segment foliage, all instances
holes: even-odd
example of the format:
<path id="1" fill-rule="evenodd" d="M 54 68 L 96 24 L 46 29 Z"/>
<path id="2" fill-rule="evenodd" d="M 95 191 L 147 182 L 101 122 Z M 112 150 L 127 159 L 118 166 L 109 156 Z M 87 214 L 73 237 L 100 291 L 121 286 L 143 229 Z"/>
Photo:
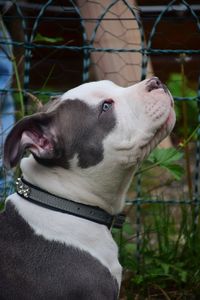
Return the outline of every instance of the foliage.
<path id="1" fill-rule="evenodd" d="M 153 150 L 144 164 L 140 172 L 138 173 L 142 173 L 157 166 L 158 166 L 167 170 L 176 180 L 180 180 L 184 172 L 184 171 L 183 167 L 176 163 L 175 162 L 179 160 L 183 157 L 183 153 L 180 151 L 174 148 L 157 148 Z"/>
<path id="2" fill-rule="evenodd" d="M 3 210 L 4 206 L 4 202 L 0 202 L 0 211 Z"/>
<path id="3" fill-rule="evenodd" d="M 185 103 L 187 111 L 187 115 L 188 131 L 190 135 L 193 130 L 197 125 L 198 115 L 198 106 L 196 101 L 190 101 L 176 101 L 175 103 L 175 107 L 177 123 L 176 130 L 177 131 L 179 135 L 183 135 L 184 131 L 182 124 L 183 122 L 183 116 L 182 107 L 183 103 Z M 197 92 L 193 89 L 190 87 L 190 83 L 187 79 L 184 74 L 178 73 L 172 73 L 169 78 L 168 80 L 167 85 L 169 89 L 172 94 L 173 95 L 177 97 L 184 97 L 188 98 L 191 97 L 195 97 L 197 96 Z"/>
<path id="4" fill-rule="evenodd" d="M 196 95 L 196 91 L 188 86 L 190 85 L 190 84 L 186 77 L 183 74 L 179 73 L 172 73 L 169 77 L 168 82 L 167 80 L 167 85 L 172 95 L 178 97 L 195 97 Z M 192 102 L 192 107 L 194 107 L 195 102 Z"/>
<path id="5" fill-rule="evenodd" d="M 40 42 L 53 43 L 62 42 L 63 40 L 63 38 L 61 37 L 48 37 L 43 35 L 39 33 L 37 33 L 34 39 L 34 42 Z"/>
<path id="6" fill-rule="evenodd" d="M 142 207 L 143 216 L 142 227 L 142 234 L 139 238 L 139 249 L 136 250 L 135 241 L 137 234 L 137 226 L 135 227 L 129 223 L 124 225 L 122 232 L 118 233 L 114 233 L 115 237 L 120 249 L 120 260 L 128 277 L 125 276 L 122 288 L 123 299 L 146 299 L 149 293 L 154 294 L 154 298 L 149 299 L 180 299 L 189 299 L 194 296 L 199 297 L 200 293 L 199 289 L 200 275 L 199 267 L 200 261 L 200 226 L 199 221 L 195 229 L 194 226 L 195 216 L 191 217 L 191 211 L 190 207 L 182 206 L 179 211 L 179 215 L 177 218 L 177 213 L 173 215 L 173 209 L 163 203 L 162 205 L 156 204 L 147 205 Z M 140 257 L 137 256 L 137 251 L 140 251 Z"/>

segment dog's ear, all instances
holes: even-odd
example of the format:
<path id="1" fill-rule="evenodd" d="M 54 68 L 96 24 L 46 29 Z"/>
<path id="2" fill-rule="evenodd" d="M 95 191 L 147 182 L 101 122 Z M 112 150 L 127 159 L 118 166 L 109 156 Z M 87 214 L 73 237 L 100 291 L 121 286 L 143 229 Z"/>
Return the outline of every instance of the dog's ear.
<path id="1" fill-rule="evenodd" d="M 51 159 L 55 155 L 55 151 L 54 147 L 56 143 L 56 138 L 51 126 L 53 117 L 50 113 L 42 112 L 41 113 L 37 113 L 31 116 L 28 116 L 19 121 L 10 132 L 7 137 L 5 142 L 4 149 L 4 166 L 9 169 L 13 167 L 17 164 L 24 154 L 25 150 L 28 150 L 35 156 L 42 159 Z"/>

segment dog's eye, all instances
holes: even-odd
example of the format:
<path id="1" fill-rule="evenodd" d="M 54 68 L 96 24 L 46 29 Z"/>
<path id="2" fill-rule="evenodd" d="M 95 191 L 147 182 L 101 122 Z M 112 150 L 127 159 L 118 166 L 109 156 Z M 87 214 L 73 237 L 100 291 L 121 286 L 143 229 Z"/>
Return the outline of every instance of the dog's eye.
<path id="1" fill-rule="evenodd" d="M 105 112 L 109 110 L 110 109 L 111 109 L 113 102 L 113 100 L 111 99 L 104 101 L 102 105 L 102 112 Z"/>

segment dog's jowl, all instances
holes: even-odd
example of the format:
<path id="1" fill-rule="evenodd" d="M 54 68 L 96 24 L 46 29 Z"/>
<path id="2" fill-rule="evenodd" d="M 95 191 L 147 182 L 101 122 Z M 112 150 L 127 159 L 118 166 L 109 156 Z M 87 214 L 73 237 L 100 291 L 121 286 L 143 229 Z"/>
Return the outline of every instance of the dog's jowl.
<path id="1" fill-rule="evenodd" d="M 26 117 L 17 123 L 8 136 L 4 147 L 4 163 L 6 168 L 12 168 L 20 162 L 22 177 L 17 180 L 16 193 L 9 196 L 6 201 L 6 207 L 0 216 L 0 300 L 6 300 L 65 300 L 113 300 L 118 298 L 120 287 L 122 269 L 118 260 L 118 250 L 110 232 L 111 227 L 121 227 L 124 219 L 120 214 L 124 206 L 125 196 L 134 172 L 154 147 L 171 132 L 175 122 L 173 103 L 170 93 L 156 76 L 126 88 L 120 87 L 109 81 L 87 83 L 71 90 L 44 106 L 40 112 Z"/>

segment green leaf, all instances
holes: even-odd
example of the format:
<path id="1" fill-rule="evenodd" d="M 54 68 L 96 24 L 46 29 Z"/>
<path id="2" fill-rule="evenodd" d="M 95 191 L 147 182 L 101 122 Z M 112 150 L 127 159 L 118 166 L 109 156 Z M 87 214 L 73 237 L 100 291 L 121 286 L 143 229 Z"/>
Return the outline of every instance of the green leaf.
<path id="1" fill-rule="evenodd" d="M 181 271 L 180 275 L 182 282 L 187 282 L 188 273 L 185 271 Z"/>
<path id="2" fill-rule="evenodd" d="M 179 73 L 172 73 L 170 76 L 169 81 L 168 79 L 167 85 L 169 89 L 173 95 L 181 97 L 182 96 L 188 96 L 189 97 L 196 96 L 196 91 L 194 90 L 189 87 L 189 82 L 187 78 L 183 74 Z M 184 95 L 183 94 L 183 84 L 184 86 Z"/>
<path id="3" fill-rule="evenodd" d="M 164 165 L 163 163 L 162 167 L 166 169 L 168 171 L 174 176 L 176 180 L 180 180 L 184 173 L 184 170 L 182 166 L 175 164 L 168 164 Z"/>
<path id="4" fill-rule="evenodd" d="M 1 201 L 3 202 L 0 202 L 0 210 L 1 212 L 4 208 L 5 202 Z"/>
<path id="5" fill-rule="evenodd" d="M 42 34 L 38 33 L 37 33 L 34 39 L 34 42 L 41 42 L 54 43 L 63 41 L 63 38 L 59 37 L 51 37 L 43 36 Z"/>
<path id="6" fill-rule="evenodd" d="M 143 283 L 145 278 L 143 277 L 145 276 L 139 275 L 135 275 L 132 279 L 131 281 L 136 284 L 139 285 Z"/>
<path id="7" fill-rule="evenodd" d="M 136 245 L 132 242 L 133 243 L 128 243 L 125 245 L 125 249 L 127 254 L 130 253 L 128 254 L 133 254 L 136 250 Z"/>
<path id="8" fill-rule="evenodd" d="M 125 223 L 123 227 L 123 231 L 129 235 L 132 235 L 134 231 L 133 230 L 133 226 L 129 223 Z"/>
<path id="9" fill-rule="evenodd" d="M 161 266 L 163 270 L 165 275 L 168 275 L 169 274 L 170 266 L 170 265 L 165 263 L 161 263 Z"/>
<path id="10" fill-rule="evenodd" d="M 165 164 L 165 166 L 170 163 L 178 160 L 182 158 L 183 154 L 183 153 L 179 151 L 174 148 L 167 148 L 165 149 L 158 148 L 154 149 L 148 158 L 148 162 L 149 161 L 153 163 L 159 163 L 159 165 L 161 165 Z"/>

